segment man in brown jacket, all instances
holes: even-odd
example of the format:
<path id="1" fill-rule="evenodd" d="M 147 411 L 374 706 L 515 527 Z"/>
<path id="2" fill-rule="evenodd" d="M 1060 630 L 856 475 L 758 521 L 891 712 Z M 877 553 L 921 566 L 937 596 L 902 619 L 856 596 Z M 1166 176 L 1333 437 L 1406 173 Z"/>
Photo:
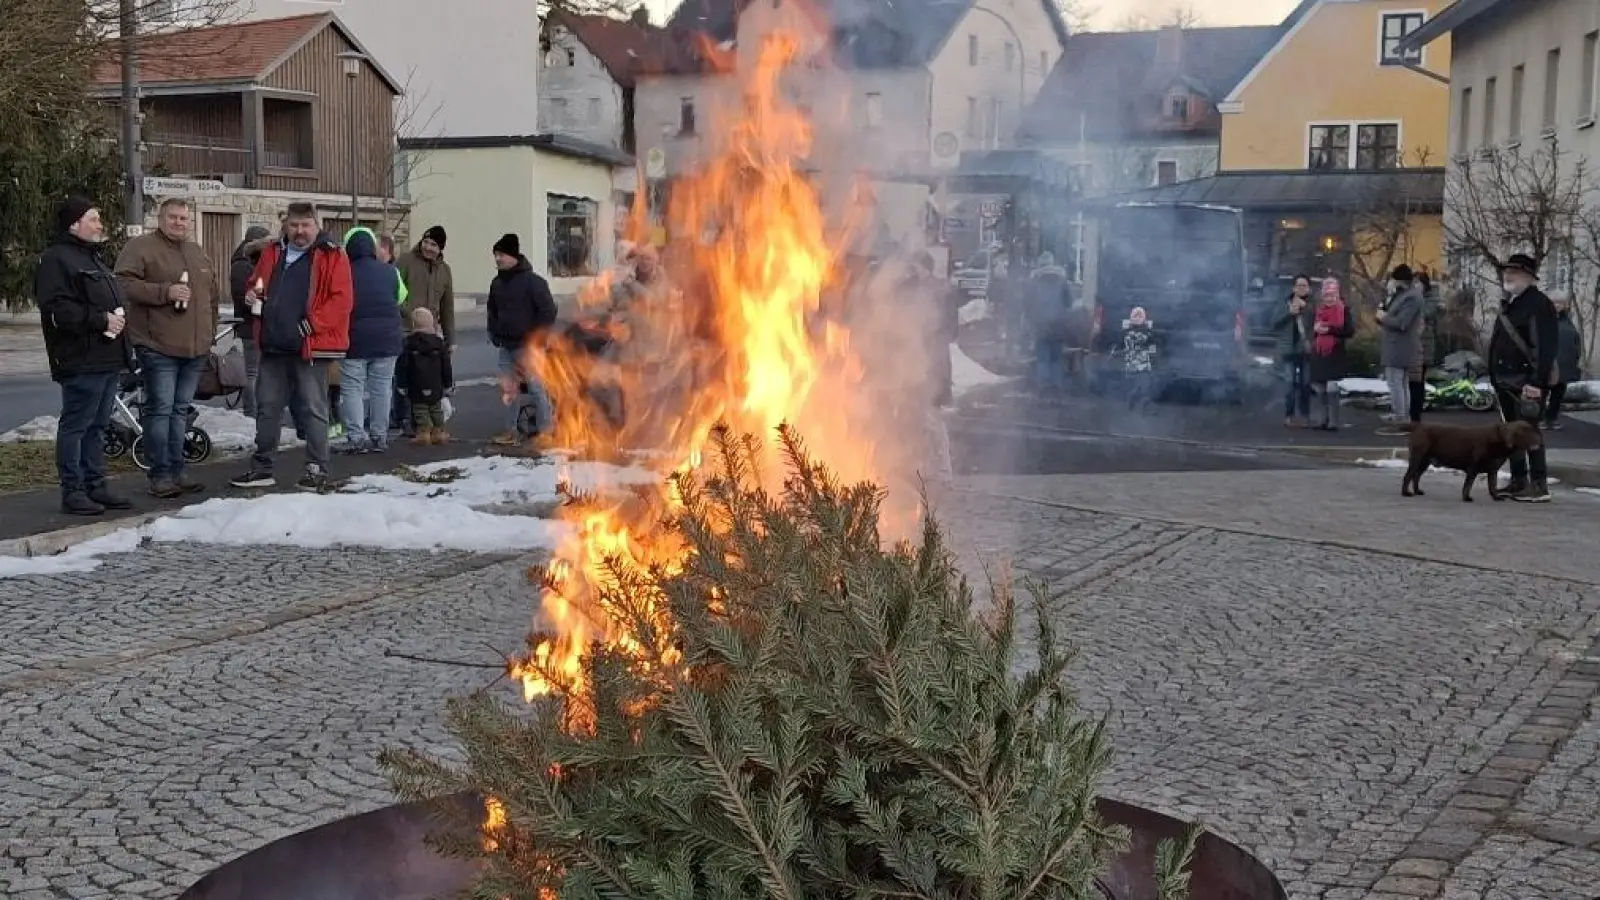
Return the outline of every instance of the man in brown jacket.
<path id="1" fill-rule="evenodd" d="M 426 229 L 415 248 L 394 261 L 407 294 L 408 315 L 417 308 L 430 309 L 449 353 L 455 350 L 455 330 L 453 280 L 451 268 L 443 256 L 447 236 L 443 226 L 433 225 Z M 408 436 L 414 435 L 404 374 L 403 369 L 397 373 L 394 384 L 395 394 L 391 408 L 391 424 Z"/>
<path id="2" fill-rule="evenodd" d="M 195 394 L 214 337 L 218 319 L 219 276 L 205 252 L 191 239 L 192 211 L 186 200 L 168 199 L 158 209 L 158 229 L 129 240 L 117 261 L 114 274 L 132 306 L 127 310 L 128 330 L 137 354 L 144 384 L 143 439 L 149 463 L 150 495 L 165 499 L 202 491 L 205 487 L 185 474 L 184 442 Z"/>

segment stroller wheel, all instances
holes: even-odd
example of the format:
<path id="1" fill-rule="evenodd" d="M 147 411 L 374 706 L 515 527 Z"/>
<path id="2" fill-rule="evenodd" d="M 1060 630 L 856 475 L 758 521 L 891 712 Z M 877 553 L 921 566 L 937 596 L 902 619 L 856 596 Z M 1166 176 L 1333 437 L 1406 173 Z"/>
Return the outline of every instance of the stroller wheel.
<path id="1" fill-rule="evenodd" d="M 113 426 L 106 428 L 104 439 L 104 451 L 106 458 L 112 460 L 119 459 L 126 455 L 130 448 L 121 430 Z"/>
<path id="2" fill-rule="evenodd" d="M 148 471 L 151 467 L 145 436 L 141 435 L 135 439 L 130 447 L 134 464 L 141 470 Z"/>
<path id="3" fill-rule="evenodd" d="M 184 449 L 185 462 L 192 464 L 205 461 L 211 454 L 213 448 L 212 441 L 208 433 L 202 429 L 195 427 L 191 427 L 185 432 Z"/>

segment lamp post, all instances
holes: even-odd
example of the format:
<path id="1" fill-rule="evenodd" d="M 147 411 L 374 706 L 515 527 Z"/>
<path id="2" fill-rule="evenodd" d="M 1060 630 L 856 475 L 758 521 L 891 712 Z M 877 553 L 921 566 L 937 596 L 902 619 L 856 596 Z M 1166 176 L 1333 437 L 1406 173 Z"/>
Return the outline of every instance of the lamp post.
<path id="1" fill-rule="evenodd" d="M 357 94 L 357 81 L 367 56 L 354 50 L 338 53 L 347 82 L 347 117 L 349 125 L 349 160 L 351 229 L 358 225 L 358 125 L 356 100 Z"/>

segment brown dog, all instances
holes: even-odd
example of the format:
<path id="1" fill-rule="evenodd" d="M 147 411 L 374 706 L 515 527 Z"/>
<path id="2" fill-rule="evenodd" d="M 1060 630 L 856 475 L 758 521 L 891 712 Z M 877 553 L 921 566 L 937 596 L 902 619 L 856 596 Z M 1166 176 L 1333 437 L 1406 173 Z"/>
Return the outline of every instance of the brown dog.
<path id="1" fill-rule="evenodd" d="M 1498 470 L 1515 454 L 1538 449 L 1542 446 L 1542 437 L 1538 429 L 1529 423 L 1519 421 L 1488 426 L 1466 427 L 1428 423 L 1401 425 L 1402 430 L 1409 432 L 1409 465 L 1402 482 L 1402 496 L 1423 495 L 1419 480 L 1431 464 L 1462 471 L 1465 475 L 1461 500 L 1472 503 L 1472 489 L 1479 474 L 1487 476 L 1490 497 L 1497 502 L 1504 499 L 1497 482 Z"/>

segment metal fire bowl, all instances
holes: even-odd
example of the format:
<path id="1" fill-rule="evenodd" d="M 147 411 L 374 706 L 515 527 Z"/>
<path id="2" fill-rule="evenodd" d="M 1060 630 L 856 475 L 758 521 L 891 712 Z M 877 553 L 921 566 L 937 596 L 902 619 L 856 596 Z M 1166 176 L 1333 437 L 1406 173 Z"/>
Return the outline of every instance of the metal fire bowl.
<path id="1" fill-rule="evenodd" d="M 430 900 L 450 896 L 468 886 L 477 868 L 473 862 L 443 858 L 423 843 L 426 835 L 442 827 L 439 811 L 424 804 L 402 804 L 347 818 L 284 838 L 242 856 L 213 871 L 183 893 L 178 900 Z M 1155 900 L 1154 859 L 1159 841 L 1182 836 L 1185 826 L 1175 819 L 1117 801 L 1102 799 L 1098 804 L 1101 815 L 1110 822 L 1128 827 L 1133 834 L 1130 848 L 1101 881 L 1102 892 L 1111 900 Z M 1199 843 L 1191 880 L 1191 896 L 1197 900 L 1286 900 L 1286 893 L 1272 873 L 1249 853 L 1208 832 Z M 482 809 L 481 801 L 471 795 L 459 795 L 444 802 L 459 805 L 469 815 Z"/>

